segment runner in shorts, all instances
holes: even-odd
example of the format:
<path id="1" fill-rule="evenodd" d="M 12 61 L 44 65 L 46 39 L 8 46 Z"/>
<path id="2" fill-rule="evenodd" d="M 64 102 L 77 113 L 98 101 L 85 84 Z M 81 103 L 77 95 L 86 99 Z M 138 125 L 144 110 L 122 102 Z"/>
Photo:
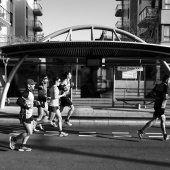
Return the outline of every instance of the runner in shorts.
<path id="1" fill-rule="evenodd" d="M 56 116 L 58 120 L 59 136 L 62 137 L 68 136 L 68 134 L 62 131 L 62 118 L 59 108 L 60 101 L 59 100 L 59 99 L 67 94 L 63 93 L 62 95 L 59 94 L 60 92 L 58 88 L 59 84 L 60 86 L 61 81 L 58 77 L 54 77 L 53 81 L 53 85 L 50 89 L 50 97 L 51 97 L 49 105 L 49 112 L 50 112 Z"/>
<path id="2" fill-rule="evenodd" d="M 39 125 L 40 129 L 43 130 L 45 129 L 43 128 L 41 123 L 43 122 L 44 118 L 49 116 L 48 109 L 47 98 L 48 100 L 47 94 L 48 80 L 48 76 L 46 75 L 42 75 L 41 77 L 41 81 L 38 86 L 38 97 L 36 105 L 37 105 L 38 111 L 38 117 L 35 123 L 34 131 L 40 131 L 36 129 L 36 126 Z"/>
<path id="3" fill-rule="evenodd" d="M 168 85 L 170 76 L 168 75 L 164 75 L 163 79 L 161 84 L 158 84 L 153 88 L 152 93 L 155 93 L 155 100 L 154 107 L 155 113 L 154 111 L 153 117 L 142 129 L 137 131 L 139 137 L 141 140 L 143 136 L 146 129 L 150 128 L 159 118 L 161 122 L 161 127 L 163 135 L 163 139 L 168 141 L 169 137 L 166 132 L 166 120 L 165 111 L 167 100 L 168 98 L 169 100 L 169 89 Z"/>
<path id="4" fill-rule="evenodd" d="M 65 93 L 66 95 L 63 97 L 61 97 L 60 110 L 60 112 L 62 112 L 64 108 L 64 107 L 68 107 L 70 108 L 68 112 L 67 117 L 64 122 L 66 124 L 70 126 L 72 126 L 72 125 L 69 120 L 70 120 L 70 118 L 74 110 L 74 107 L 69 97 L 70 93 L 70 88 L 74 87 L 73 86 L 73 82 L 72 84 L 70 83 L 72 76 L 70 72 L 65 72 L 64 74 L 64 78 L 65 78 L 61 83 L 59 87 L 59 89 Z"/>
<path id="5" fill-rule="evenodd" d="M 32 113 L 33 115 L 33 110 L 34 96 L 32 92 L 34 90 L 35 86 L 36 83 L 31 79 L 27 79 L 26 84 L 26 88 L 24 92 L 22 93 L 21 97 L 23 100 L 23 102 L 17 103 L 21 107 L 20 116 L 20 120 L 22 123 L 26 132 L 24 132 L 19 135 L 15 137 L 14 136 L 10 136 L 9 140 L 10 142 L 9 144 L 11 149 L 13 150 L 15 149 L 15 145 L 17 141 L 17 140 L 22 139 L 22 144 L 19 146 L 18 151 L 30 151 L 33 149 L 26 147 L 26 144 L 30 136 L 32 135 L 33 131 L 33 118 Z"/>

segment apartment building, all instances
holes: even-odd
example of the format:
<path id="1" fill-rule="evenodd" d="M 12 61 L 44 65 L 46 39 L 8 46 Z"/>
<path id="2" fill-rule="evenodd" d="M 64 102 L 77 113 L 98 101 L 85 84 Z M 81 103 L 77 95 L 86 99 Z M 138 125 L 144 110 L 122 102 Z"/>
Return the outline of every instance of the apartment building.
<path id="1" fill-rule="evenodd" d="M 38 35 L 43 31 L 42 23 L 38 20 L 43 14 L 42 8 L 40 4 L 39 5 L 38 0 L 0 0 L 0 47 L 5 45 L 9 45 L 28 42 L 35 42 L 39 41 L 40 37 L 42 37 Z M 15 92 L 20 80 L 24 82 L 26 76 L 33 76 L 34 74 L 29 72 L 33 70 L 33 71 L 39 69 L 39 65 L 37 64 L 32 64 L 33 63 L 33 59 L 28 58 L 23 66 L 20 68 L 20 73 L 16 74 L 12 83 L 10 87 L 8 96 L 14 95 L 13 92 Z M 0 64 L 0 95 L 3 88 L 8 75 L 11 71 L 16 62 L 16 59 L 4 59 L 2 55 L 1 57 Z M 37 61 L 41 63 L 41 59 L 35 59 L 35 61 Z M 36 71 L 36 75 L 37 77 L 37 73 Z M 19 74 L 24 73 L 21 75 Z M 42 68 L 41 66 L 40 69 Z M 29 75 L 27 74 L 30 73 Z"/>
<path id="2" fill-rule="evenodd" d="M 115 17 L 119 17 L 120 21 L 116 23 L 116 27 L 120 28 L 135 34 L 149 43 L 161 44 L 166 45 L 170 45 L 170 19 L 169 21 L 170 13 L 170 0 L 116 0 L 120 2 L 117 6 L 116 8 Z"/>
<path id="3" fill-rule="evenodd" d="M 1 0 L 0 3 L 0 46 L 2 46 L 10 44 L 28 42 L 32 42 L 39 41 L 39 38 L 38 33 L 43 31 L 42 23 L 38 20 L 38 17 L 42 16 L 43 14 L 41 5 L 39 4 L 37 0 Z"/>
<path id="4" fill-rule="evenodd" d="M 9 35 L 13 35 L 11 36 L 15 35 L 15 24 L 14 20 L 15 16 L 15 8 L 13 2 L 13 0 L 1 0 L 0 3 L 0 46 L 7 45 L 7 36 Z"/>
<path id="5" fill-rule="evenodd" d="M 115 16 L 119 18 L 119 22 L 116 23 L 116 27 L 130 32 L 136 35 L 144 40 L 148 43 L 167 45 L 170 45 L 170 19 L 169 21 L 170 15 L 170 0 L 116 0 L 120 2 L 119 3 L 116 8 L 115 12 Z M 161 79 L 162 75 L 164 75 L 166 71 L 160 66 L 159 62 L 154 63 L 154 61 L 147 61 L 151 63 L 145 65 L 146 75 L 146 80 L 151 80 L 155 81 Z M 142 72 L 142 74 L 145 74 L 145 73 Z"/>
<path id="6" fill-rule="evenodd" d="M 38 19 L 38 17 L 42 16 L 43 14 L 41 5 L 39 4 L 37 0 L 14 0 L 15 8 L 15 36 L 25 40 L 26 41 L 30 42 L 38 41 L 38 37 L 37 36 L 40 31 L 41 33 L 43 29 L 42 24 Z"/>

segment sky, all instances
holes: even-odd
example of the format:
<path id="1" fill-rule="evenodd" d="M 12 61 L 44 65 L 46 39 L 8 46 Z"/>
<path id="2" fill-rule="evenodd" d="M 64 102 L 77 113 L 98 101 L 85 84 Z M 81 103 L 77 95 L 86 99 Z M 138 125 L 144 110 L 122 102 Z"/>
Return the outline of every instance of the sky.
<path id="1" fill-rule="evenodd" d="M 42 22 L 43 26 L 43 32 L 45 36 L 46 36 L 54 32 L 68 27 L 80 25 L 101 25 L 105 26 L 114 27 L 118 19 L 115 15 L 115 9 L 117 5 L 119 2 L 115 0 L 40 0 L 38 1 L 41 5 L 43 10 L 43 16 L 39 17 L 38 19 Z"/>

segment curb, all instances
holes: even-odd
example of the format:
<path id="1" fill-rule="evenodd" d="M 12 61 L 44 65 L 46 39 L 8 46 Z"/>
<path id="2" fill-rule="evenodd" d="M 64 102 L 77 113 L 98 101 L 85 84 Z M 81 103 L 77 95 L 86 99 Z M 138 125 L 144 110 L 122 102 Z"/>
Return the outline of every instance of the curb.
<path id="1" fill-rule="evenodd" d="M 82 119 L 70 119 L 70 121 L 73 125 L 74 126 L 81 126 L 79 125 L 84 126 L 88 125 L 91 126 L 107 126 L 124 125 L 135 126 L 140 125 L 144 125 L 151 119 L 140 119 L 142 120 L 138 119 L 139 120 L 133 119 L 128 119 L 124 120 L 118 119 L 100 119 L 96 118 L 88 119 L 83 118 L 85 119 L 80 118 Z M 18 118 L 14 118 L 15 117 L 11 118 L 0 118 L 0 123 L 3 124 L 20 124 L 20 122 Z M 167 120 L 166 123 L 166 125 L 170 126 L 170 120 Z M 158 124 L 160 127 L 160 122 L 159 120 L 155 123 L 156 127 Z"/>

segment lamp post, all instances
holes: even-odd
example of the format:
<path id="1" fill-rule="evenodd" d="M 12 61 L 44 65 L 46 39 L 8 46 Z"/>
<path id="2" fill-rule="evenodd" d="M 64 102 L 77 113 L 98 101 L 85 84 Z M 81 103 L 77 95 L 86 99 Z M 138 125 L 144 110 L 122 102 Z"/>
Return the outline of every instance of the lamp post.
<path id="1" fill-rule="evenodd" d="M 7 80 L 7 66 L 9 59 L 10 58 L 4 58 L 4 56 L 2 56 L 2 58 L 5 68 L 5 83 Z"/>

